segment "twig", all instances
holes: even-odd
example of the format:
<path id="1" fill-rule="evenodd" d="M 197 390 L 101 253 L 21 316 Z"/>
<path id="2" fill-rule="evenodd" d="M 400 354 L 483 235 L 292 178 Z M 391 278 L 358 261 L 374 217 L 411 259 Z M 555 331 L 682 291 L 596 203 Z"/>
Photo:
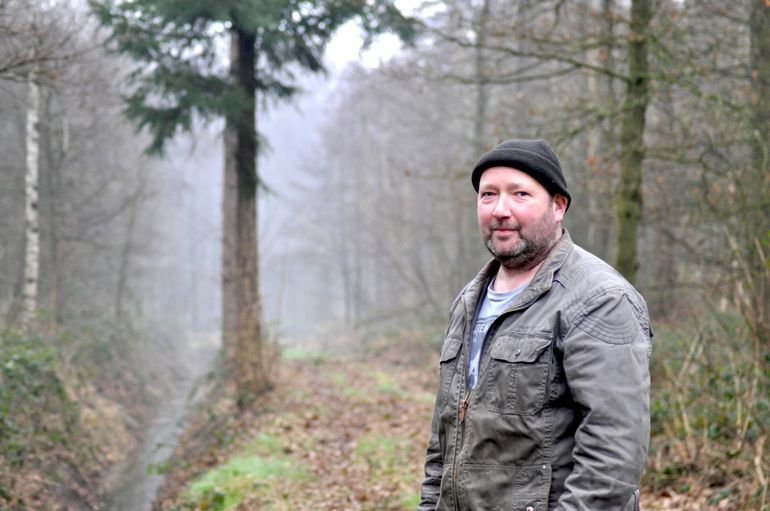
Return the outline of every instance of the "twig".
<path id="1" fill-rule="evenodd" d="M 759 509 L 764 509 L 764 505 L 766 501 L 768 488 L 768 482 L 764 473 L 762 460 L 763 460 L 762 454 L 766 436 L 762 435 L 759 439 L 756 445 L 755 452 L 754 463 L 756 476 L 762 490 L 762 496 Z"/>

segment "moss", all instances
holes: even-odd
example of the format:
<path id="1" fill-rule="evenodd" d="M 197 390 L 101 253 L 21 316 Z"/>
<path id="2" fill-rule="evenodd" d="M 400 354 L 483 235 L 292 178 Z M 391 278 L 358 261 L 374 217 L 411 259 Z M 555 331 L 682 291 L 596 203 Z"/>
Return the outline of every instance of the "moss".
<path id="1" fill-rule="evenodd" d="M 189 485 L 186 492 L 184 508 L 203 509 L 214 511 L 223 511 L 232 509 L 248 499 L 263 496 L 266 500 L 272 488 L 278 487 L 290 480 L 302 480 L 310 477 L 300 462 L 285 454 L 285 447 L 278 437 L 263 432 L 240 450 L 246 454 L 232 458 L 205 473 Z"/>

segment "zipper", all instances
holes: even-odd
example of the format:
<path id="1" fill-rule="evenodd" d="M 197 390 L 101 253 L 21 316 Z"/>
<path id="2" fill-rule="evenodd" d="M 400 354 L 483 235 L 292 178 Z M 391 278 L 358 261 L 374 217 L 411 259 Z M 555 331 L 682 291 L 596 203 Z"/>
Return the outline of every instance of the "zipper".
<path id="1" fill-rule="evenodd" d="M 464 421 L 470 395 L 468 368 L 468 363 L 469 349 L 463 349 L 463 356 L 461 362 L 463 365 L 462 369 L 465 380 L 465 395 L 461 404 L 458 417 L 459 423 L 458 431 L 455 432 L 455 447 L 453 469 L 452 486 L 454 501 L 454 510 L 460 510 L 457 488 L 457 478 L 460 452 L 464 439 Z M 468 313 L 464 295 L 461 300 L 463 304 L 464 316 L 463 339 L 463 346 L 469 346 L 466 340 L 468 321 Z"/>
<path id="2" fill-rule="evenodd" d="M 455 451 L 453 469 L 453 491 L 455 510 L 460 509 L 457 493 L 457 484 L 458 462 L 461 449 L 464 442 L 464 432 L 465 424 L 464 422 L 472 390 L 469 385 L 468 362 L 467 358 L 469 349 L 463 349 L 463 374 L 465 378 L 465 394 L 460 406 L 458 417 L 459 426 L 455 442 Z M 510 313 L 525 309 L 538 297 L 542 294 L 543 290 L 535 298 L 523 303 L 516 307 L 507 309 L 500 314 L 490 326 L 490 332 L 495 324 Z M 468 346 L 466 339 L 468 320 L 468 312 L 464 297 L 461 300 L 463 304 L 464 315 L 465 317 L 463 335 L 463 345 Z M 479 371 L 479 379 L 482 372 L 480 366 Z"/>
<path id="3" fill-rule="evenodd" d="M 459 422 L 462 424 L 464 421 L 466 411 L 468 407 L 468 401 L 470 393 L 470 390 L 468 390 L 461 404 L 460 410 L 459 413 Z"/>

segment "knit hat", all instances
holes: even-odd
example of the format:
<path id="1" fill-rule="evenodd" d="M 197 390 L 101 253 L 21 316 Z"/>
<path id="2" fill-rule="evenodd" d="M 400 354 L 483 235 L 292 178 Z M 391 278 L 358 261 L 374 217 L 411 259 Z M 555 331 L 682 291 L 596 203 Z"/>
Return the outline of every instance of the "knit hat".
<path id="1" fill-rule="evenodd" d="M 557 193 L 567 197 L 567 209 L 571 201 L 571 197 L 557 156 L 549 144 L 545 140 L 511 139 L 499 144 L 480 158 L 473 169 L 471 178 L 474 188 L 478 193 L 481 174 L 486 170 L 492 167 L 501 166 L 514 168 L 530 175 L 546 188 L 552 196 Z"/>

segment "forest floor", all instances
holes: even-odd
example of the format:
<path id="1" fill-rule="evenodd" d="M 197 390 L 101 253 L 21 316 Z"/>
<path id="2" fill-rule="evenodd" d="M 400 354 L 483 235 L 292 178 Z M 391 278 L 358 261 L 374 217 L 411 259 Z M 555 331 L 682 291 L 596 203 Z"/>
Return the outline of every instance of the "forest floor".
<path id="1" fill-rule="evenodd" d="M 309 510 L 396 510 L 416 508 L 436 383 L 435 352 L 404 343 L 396 346 L 380 346 L 342 356 L 323 356 L 296 350 L 286 352 L 278 370 L 276 389 L 264 396 L 250 413 L 235 414 L 232 402 L 224 399 L 213 405 L 179 448 L 187 453 L 175 462 L 154 509 L 168 511 L 195 510 L 265 510 L 286 511 Z M 652 495 L 646 492 L 642 504 L 643 510 L 730 509 L 723 506 L 709 506 L 703 497 L 695 495 Z"/>

